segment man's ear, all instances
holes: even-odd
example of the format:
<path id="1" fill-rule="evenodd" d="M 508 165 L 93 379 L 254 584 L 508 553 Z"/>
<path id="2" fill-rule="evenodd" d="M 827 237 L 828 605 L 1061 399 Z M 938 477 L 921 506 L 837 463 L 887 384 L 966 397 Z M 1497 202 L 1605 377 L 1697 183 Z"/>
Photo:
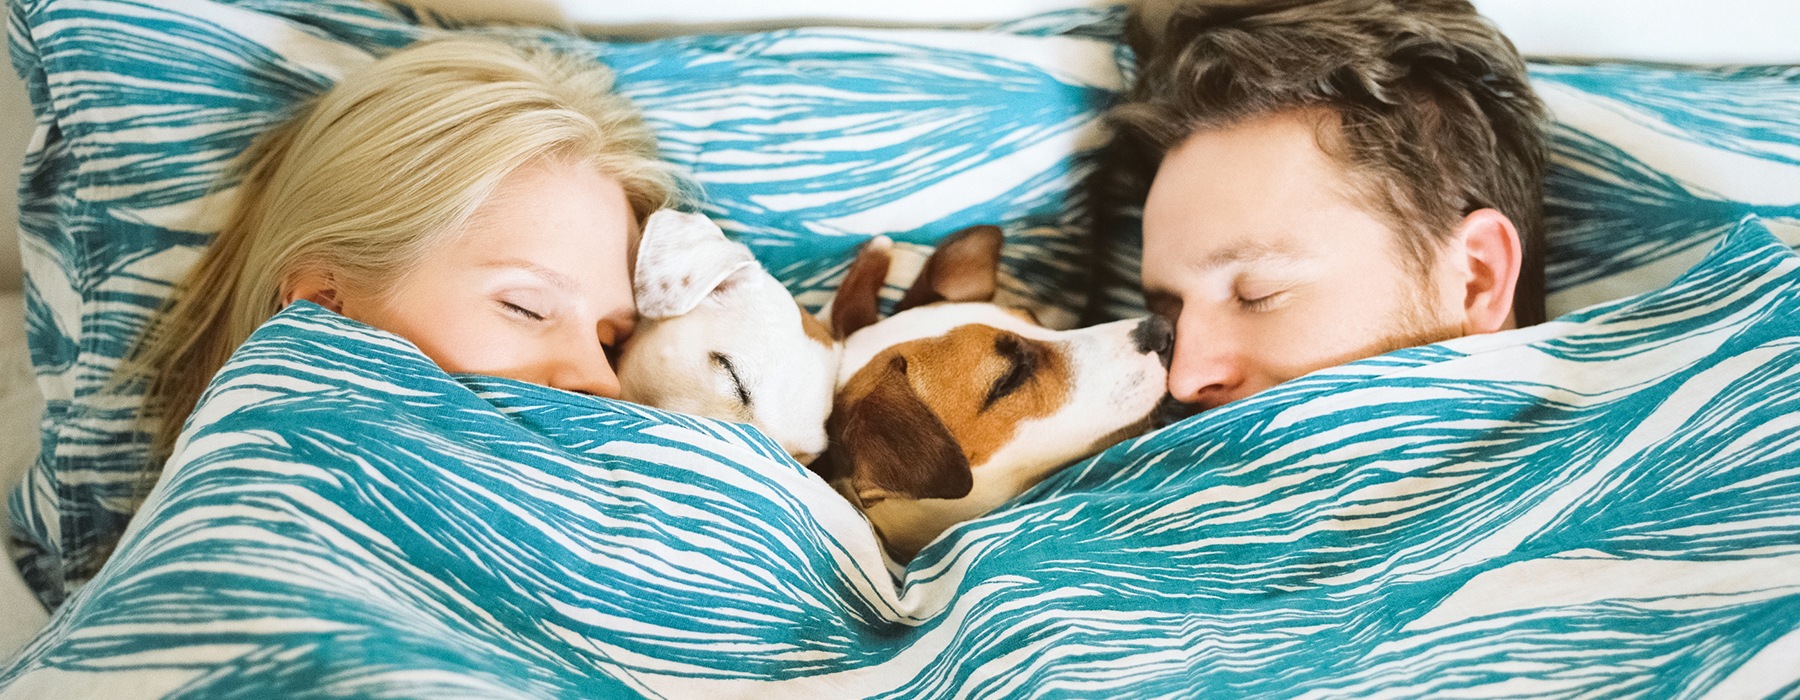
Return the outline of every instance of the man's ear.
<path id="1" fill-rule="evenodd" d="M 296 301 L 303 300 L 310 301 L 336 313 L 342 313 L 343 302 L 336 277 L 330 273 L 317 270 L 307 270 L 293 275 L 282 287 L 282 306 L 286 307 Z"/>
<path id="2" fill-rule="evenodd" d="M 949 430 L 912 389 L 907 377 L 907 360 L 897 354 L 860 373 L 841 391 L 827 423 L 830 479 L 848 479 L 864 508 L 885 499 L 962 498 L 972 490 L 972 472 L 967 458 Z"/>
<path id="3" fill-rule="evenodd" d="M 840 340 L 878 320 L 880 291 L 884 285 L 892 261 L 892 240 L 885 236 L 877 236 L 864 243 L 851 263 L 845 278 L 827 308 L 821 310 L 821 315 L 829 320 L 832 336 Z"/>
<path id="4" fill-rule="evenodd" d="M 991 225 L 978 225 L 961 230 L 942 239 L 925 263 L 913 284 L 896 307 L 896 312 L 939 301 L 966 302 L 991 301 L 997 291 L 1000 254 L 1004 239 L 1002 229 Z"/>
<path id="5" fill-rule="evenodd" d="M 1457 227 L 1453 239 L 1460 243 L 1445 252 L 1453 258 L 1445 262 L 1455 266 L 1464 283 L 1463 292 L 1464 334 L 1486 333 L 1517 327 L 1513 315 L 1513 302 L 1522 262 L 1522 248 L 1519 234 L 1513 223 L 1496 209 L 1484 208 L 1468 214 Z"/>
<path id="6" fill-rule="evenodd" d="M 657 319 L 679 316 L 690 311 L 734 274 L 757 265 L 756 259 L 747 247 L 726 238 L 721 229 L 703 215 L 664 209 L 653 213 L 647 220 L 639 242 L 634 275 L 634 293 L 639 313 L 646 318 Z"/>

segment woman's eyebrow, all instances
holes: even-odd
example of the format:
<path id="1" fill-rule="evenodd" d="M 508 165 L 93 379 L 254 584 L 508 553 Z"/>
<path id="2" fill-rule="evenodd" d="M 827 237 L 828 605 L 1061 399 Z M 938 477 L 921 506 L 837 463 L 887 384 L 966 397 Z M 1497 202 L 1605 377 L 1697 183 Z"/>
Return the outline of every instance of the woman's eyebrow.
<path id="1" fill-rule="evenodd" d="M 498 268 L 519 269 L 533 274 L 542 278 L 554 286 L 567 291 L 575 291 L 578 287 L 573 279 L 562 273 L 527 260 L 515 258 L 486 262 L 480 266 L 486 268 Z"/>

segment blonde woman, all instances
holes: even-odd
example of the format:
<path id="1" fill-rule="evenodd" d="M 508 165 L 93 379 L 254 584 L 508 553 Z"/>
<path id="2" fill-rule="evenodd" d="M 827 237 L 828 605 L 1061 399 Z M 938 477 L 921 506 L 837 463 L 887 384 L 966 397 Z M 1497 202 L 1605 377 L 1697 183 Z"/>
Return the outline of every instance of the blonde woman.
<path id="1" fill-rule="evenodd" d="M 235 206 L 222 231 L 136 348 L 130 367 L 148 389 L 147 417 L 155 433 L 150 483 L 207 383 L 252 331 L 286 305 L 305 300 L 406 338 L 447 371 L 489 374 L 607 397 L 620 393 L 609 352 L 631 331 L 634 310 L 627 256 L 643 219 L 671 199 L 675 182 L 668 167 L 656 157 L 653 136 L 624 98 L 611 93 L 611 75 L 596 63 L 484 40 L 462 39 L 427 42 L 400 50 L 349 76 L 248 151 Z"/>

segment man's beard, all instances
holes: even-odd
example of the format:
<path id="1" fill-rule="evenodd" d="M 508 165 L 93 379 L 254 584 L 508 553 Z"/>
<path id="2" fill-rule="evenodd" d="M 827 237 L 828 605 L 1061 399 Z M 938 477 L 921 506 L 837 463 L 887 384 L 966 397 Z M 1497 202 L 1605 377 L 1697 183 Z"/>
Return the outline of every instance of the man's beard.
<path id="1" fill-rule="evenodd" d="M 1426 345 L 1466 336 L 1464 325 L 1443 317 L 1430 303 L 1430 279 L 1417 279 L 1408 298 L 1396 316 L 1393 332 L 1377 340 L 1358 359 L 1372 357 L 1402 349 Z"/>
<path id="2" fill-rule="evenodd" d="M 1377 342 L 1363 357 L 1372 357 L 1407 348 L 1422 346 L 1466 336 L 1460 325 L 1439 322 L 1432 324 L 1427 324 L 1401 329 Z"/>

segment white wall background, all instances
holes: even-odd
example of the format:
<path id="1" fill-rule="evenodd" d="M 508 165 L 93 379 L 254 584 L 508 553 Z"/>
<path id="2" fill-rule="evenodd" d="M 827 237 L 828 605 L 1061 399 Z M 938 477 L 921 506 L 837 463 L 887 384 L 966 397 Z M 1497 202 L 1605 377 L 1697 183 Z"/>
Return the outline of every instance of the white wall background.
<path id="1" fill-rule="evenodd" d="M 1479 9 L 1497 22 L 1526 55 L 1608 57 L 1679 62 L 1745 62 L 1800 63 L 1800 0 L 1475 0 Z M 664 0 L 660 2 L 619 2 L 615 0 L 412 0 L 459 15 L 594 27 L 608 26 L 640 33 L 661 33 L 698 22 L 712 27 L 749 28 L 823 19 L 873 25 L 937 23 L 978 24 L 1050 8 L 1102 4 L 1106 0 L 909 0 L 893 3 L 846 3 L 841 0 Z M 0 184 L 0 221 L 16 222 L 16 172 L 33 127 L 23 85 L 9 67 L 0 70 Z M 15 223 L 0 224 L 0 290 L 19 287 L 20 260 Z M 1178 0 L 1141 0 L 1163 7 Z"/>

